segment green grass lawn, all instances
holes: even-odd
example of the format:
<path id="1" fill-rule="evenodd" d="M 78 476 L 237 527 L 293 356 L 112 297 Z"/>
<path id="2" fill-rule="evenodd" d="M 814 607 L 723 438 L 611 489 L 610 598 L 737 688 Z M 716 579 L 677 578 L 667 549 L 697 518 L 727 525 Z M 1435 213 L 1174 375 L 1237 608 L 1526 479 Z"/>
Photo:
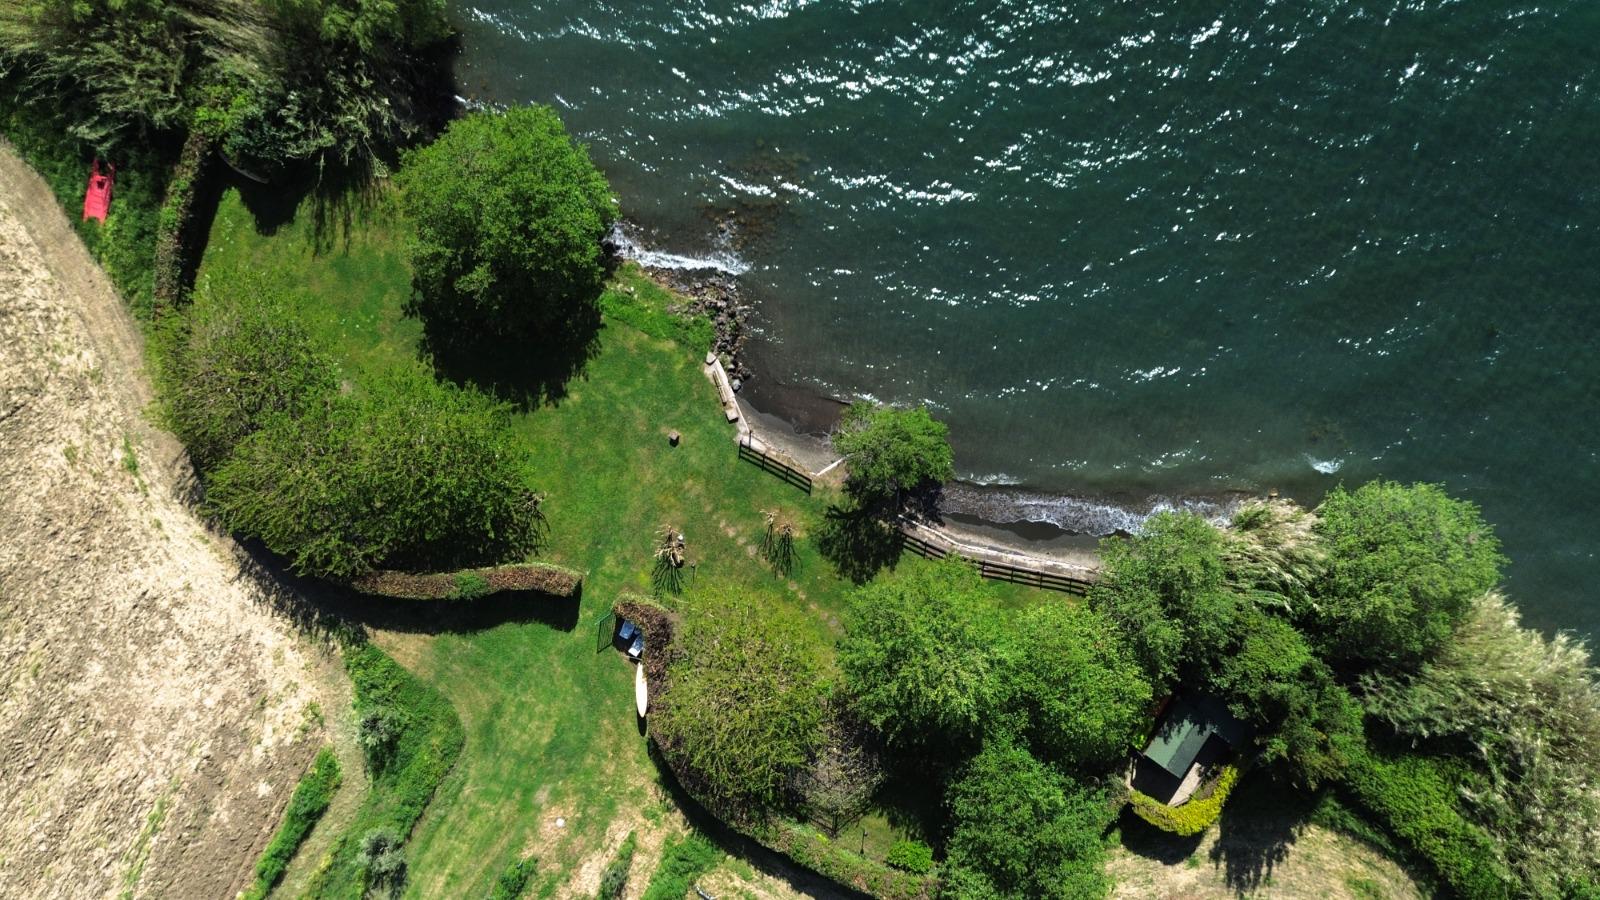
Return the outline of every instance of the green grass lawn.
<path id="1" fill-rule="evenodd" d="M 701 340 L 705 330 L 668 319 L 657 308 L 668 296 L 630 267 L 613 280 L 597 353 L 559 402 L 517 415 L 516 426 L 535 451 L 550 529 L 545 558 L 588 572 L 579 604 L 534 621 L 510 622 L 468 632 L 379 634 L 377 642 L 454 704 L 467 734 L 463 755 L 411 837 L 409 893 L 415 896 L 483 896 L 494 878 L 524 852 L 541 857 L 530 896 L 549 896 L 585 861 L 606 853 L 608 837 L 656 801 L 656 774 L 634 720 L 631 667 L 614 652 L 596 653 L 596 624 L 621 590 L 649 592 L 655 532 L 667 523 L 685 532 L 692 567 L 686 589 L 725 588 L 803 610 L 821 644 L 832 647 L 850 590 L 810 542 L 834 493 L 823 487 L 812 497 L 737 459 L 732 427 L 723 419 L 713 385 L 702 375 L 701 350 L 652 333 Z M 223 195 L 200 273 L 243 264 L 270 270 L 308 289 L 307 321 L 340 353 L 349 377 L 359 380 L 362 368 L 414 359 L 422 329 L 400 311 L 410 287 L 402 233 L 392 200 L 384 190 L 349 208 L 348 224 L 318 231 L 308 205 L 264 234 L 236 190 Z M 776 578 L 756 556 L 766 509 L 783 509 L 802 525 L 798 566 L 790 578 Z M 1010 603 L 1035 595 L 1025 588 L 997 586 Z M 683 434 L 679 447 L 670 447 L 666 435 L 674 429 Z M 899 566 L 925 564 L 908 554 Z"/>

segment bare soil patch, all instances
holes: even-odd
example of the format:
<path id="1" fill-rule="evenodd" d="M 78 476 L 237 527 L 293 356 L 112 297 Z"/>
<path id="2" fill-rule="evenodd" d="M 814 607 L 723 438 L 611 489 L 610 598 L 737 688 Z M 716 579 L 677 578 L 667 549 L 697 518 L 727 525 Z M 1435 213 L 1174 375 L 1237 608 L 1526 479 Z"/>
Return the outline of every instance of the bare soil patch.
<path id="1" fill-rule="evenodd" d="M 209 532 L 184 500 L 193 490 L 193 474 L 178 444 L 143 418 L 152 394 L 144 377 L 141 336 L 109 282 L 93 263 L 43 182 L 0 141 L 0 524 L 0 838 L 0 896 L 227 897 L 244 885 L 297 780 L 324 737 L 311 703 L 330 709 L 327 674 L 314 671 L 310 661 L 326 649 L 296 634 L 269 603 L 272 586 L 254 580 L 230 540 Z"/>

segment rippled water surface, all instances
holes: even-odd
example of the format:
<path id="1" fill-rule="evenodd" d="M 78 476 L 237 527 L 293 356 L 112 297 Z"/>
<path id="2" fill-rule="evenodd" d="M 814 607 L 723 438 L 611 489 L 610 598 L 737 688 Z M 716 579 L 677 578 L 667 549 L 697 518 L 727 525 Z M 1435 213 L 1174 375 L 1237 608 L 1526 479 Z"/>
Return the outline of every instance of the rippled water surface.
<path id="1" fill-rule="evenodd" d="M 737 268 L 758 306 L 757 383 L 931 404 L 948 420 L 965 477 L 1017 486 L 992 512 L 1092 529 L 1117 519 L 1103 501 L 1141 510 L 1160 499 L 1277 487 L 1301 498 L 1377 476 L 1438 481 L 1483 505 L 1512 556 L 1511 586 L 1534 623 L 1600 633 L 1595 517 L 1600 489 L 1600 6 L 1592 0 L 1382 3 L 1282 2 L 693 3 L 478 0 L 455 7 L 464 35 L 463 92 L 476 100 L 553 102 L 590 148 L 657 249 Z M 1092 500 L 1053 501 L 1034 495 L 1057 490 Z"/>

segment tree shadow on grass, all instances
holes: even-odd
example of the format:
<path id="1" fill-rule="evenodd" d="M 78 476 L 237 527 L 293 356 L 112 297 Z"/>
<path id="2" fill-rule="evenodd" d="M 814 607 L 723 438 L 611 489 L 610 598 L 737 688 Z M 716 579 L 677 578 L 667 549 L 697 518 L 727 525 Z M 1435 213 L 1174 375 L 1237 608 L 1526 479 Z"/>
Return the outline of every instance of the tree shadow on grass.
<path id="1" fill-rule="evenodd" d="M 859 585 L 869 581 L 882 569 L 894 569 L 901 551 L 901 538 L 898 530 L 886 522 L 871 508 L 854 503 L 848 506 L 832 505 L 826 511 L 816 537 L 818 551 L 832 565 L 839 576 Z"/>
<path id="2" fill-rule="evenodd" d="M 438 375 L 461 386 L 472 385 L 527 412 L 545 405 L 556 405 L 567 396 L 568 382 L 583 375 L 588 363 L 599 354 L 602 319 L 597 301 L 574 309 L 556 326 L 527 337 L 505 337 L 469 330 L 453 324 L 437 323 L 424 318 L 420 353 L 431 361 Z"/>
<path id="3" fill-rule="evenodd" d="M 1270 884 L 1274 869 L 1285 860 L 1303 828 L 1314 806 L 1314 799 L 1288 785 L 1276 781 L 1263 772 L 1258 772 L 1255 777 L 1243 779 L 1223 809 L 1218 823 L 1219 835 L 1209 854 L 1212 863 L 1221 865 L 1227 886 L 1242 894 L 1253 893 Z"/>
<path id="4" fill-rule="evenodd" d="M 215 179 L 224 186 L 236 188 L 242 202 L 251 215 L 258 235 L 272 236 L 304 214 L 308 216 L 313 253 L 322 254 L 342 245 L 347 246 L 359 219 L 377 209 L 382 197 L 381 183 L 367 167 L 330 165 L 320 168 L 302 166 L 287 170 L 267 183 L 259 182 L 223 162 L 216 165 L 223 177 Z"/>
<path id="5" fill-rule="evenodd" d="M 1204 834 L 1187 837 L 1175 835 L 1157 828 L 1135 815 L 1130 808 L 1124 808 L 1119 822 L 1122 844 L 1125 849 L 1134 854 L 1169 866 L 1181 864 L 1195 853 L 1203 839 Z"/>

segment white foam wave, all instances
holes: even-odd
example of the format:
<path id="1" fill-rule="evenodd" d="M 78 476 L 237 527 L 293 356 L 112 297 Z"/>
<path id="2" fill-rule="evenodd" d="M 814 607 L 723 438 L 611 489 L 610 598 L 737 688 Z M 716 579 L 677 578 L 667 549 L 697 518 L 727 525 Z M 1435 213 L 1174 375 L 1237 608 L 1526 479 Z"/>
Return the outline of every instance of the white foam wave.
<path id="1" fill-rule="evenodd" d="M 697 271 L 711 270 L 737 276 L 749 271 L 751 265 L 730 250 L 717 250 L 703 256 L 697 256 L 674 253 L 646 247 L 624 229 L 616 227 L 608 237 L 620 256 L 651 268 Z"/>
<path id="2" fill-rule="evenodd" d="M 1307 461 L 1314 470 L 1325 475 L 1331 475 L 1337 473 L 1342 467 L 1344 463 L 1344 458 L 1335 458 L 1324 460 L 1319 460 L 1306 453 L 1305 457 Z"/>
<path id="3" fill-rule="evenodd" d="M 1141 503 L 1114 503 L 1099 499 L 1044 493 L 1009 487 L 985 487 L 956 483 L 946 486 L 941 504 L 943 512 L 970 515 L 997 523 L 1045 523 L 1070 532 L 1103 536 L 1118 533 L 1138 533 L 1149 518 L 1160 512 L 1177 510 L 1193 512 L 1219 524 L 1225 523 L 1236 505 L 1211 499 L 1152 497 Z"/>

